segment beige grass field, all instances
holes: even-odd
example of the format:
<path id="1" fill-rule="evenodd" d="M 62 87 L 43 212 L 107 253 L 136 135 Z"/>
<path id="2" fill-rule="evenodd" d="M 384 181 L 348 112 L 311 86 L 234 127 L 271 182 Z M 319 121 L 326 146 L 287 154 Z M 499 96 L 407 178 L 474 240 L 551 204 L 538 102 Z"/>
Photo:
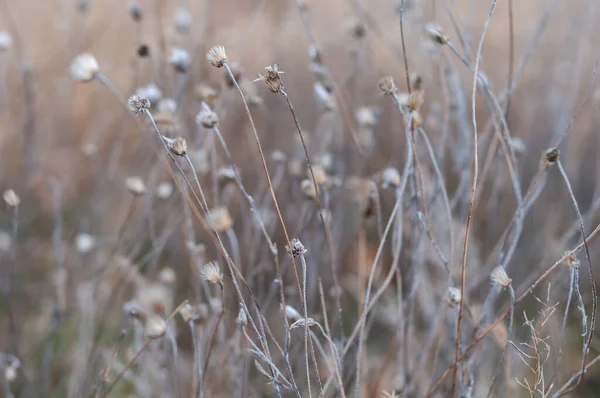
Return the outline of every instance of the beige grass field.
<path id="1" fill-rule="evenodd" d="M 197 0 L 47 0 L 1 0 L 0 5 L 0 295 L 0 397 L 14 397 L 594 397 L 600 385 L 600 343 L 595 334 L 600 222 L 599 146 L 600 84 L 595 81 L 600 52 L 599 5 L 596 0 Z"/>

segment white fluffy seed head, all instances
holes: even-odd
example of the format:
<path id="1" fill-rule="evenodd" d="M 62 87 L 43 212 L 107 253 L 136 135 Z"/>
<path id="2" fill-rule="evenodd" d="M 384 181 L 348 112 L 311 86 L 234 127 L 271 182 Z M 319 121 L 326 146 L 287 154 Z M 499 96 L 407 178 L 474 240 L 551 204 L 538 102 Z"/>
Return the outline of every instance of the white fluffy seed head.
<path id="1" fill-rule="evenodd" d="M 151 315 L 146 318 L 145 331 L 146 337 L 150 339 L 156 339 L 162 337 L 166 332 L 167 328 L 167 324 L 165 320 L 161 316 L 155 315 Z"/>
<path id="2" fill-rule="evenodd" d="M 202 266 L 201 271 L 200 269 L 202 279 L 209 282 L 214 284 L 221 283 L 223 277 L 219 266 L 217 262 L 212 261 Z"/>
<path id="3" fill-rule="evenodd" d="M 13 42 L 13 40 L 10 34 L 6 31 L 0 31 L 0 52 L 8 51 L 8 50 L 12 48 Z"/>
<path id="4" fill-rule="evenodd" d="M 460 304 L 461 298 L 461 291 L 459 288 L 453 287 L 449 287 L 447 293 L 446 300 L 449 306 L 454 307 L 455 307 Z"/>
<path id="5" fill-rule="evenodd" d="M 248 319 L 247 321 L 247 316 L 243 308 L 240 308 L 236 321 L 236 322 L 240 327 L 244 327 L 247 325 Z"/>
<path id="6" fill-rule="evenodd" d="M 140 96 L 136 94 L 132 94 L 127 101 L 127 107 L 132 113 L 137 114 L 141 113 L 142 111 L 151 107 L 151 103 L 149 99 L 145 97 Z"/>
<path id="7" fill-rule="evenodd" d="M 87 82 L 92 80 L 99 72 L 99 65 L 97 61 L 93 55 L 89 53 L 84 53 L 79 55 L 72 61 L 70 69 L 73 77 L 78 80 L 82 82 Z"/>
<path id="8" fill-rule="evenodd" d="M 81 233 L 76 236 L 75 241 L 75 246 L 77 251 L 81 254 L 86 254 L 92 251 L 96 246 L 96 238 L 89 234 L 85 233 Z"/>
<path id="9" fill-rule="evenodd" d="M 126 179 L 126 187 L 129 191 L 131 193 L 136 196 L 140 196 L 144 195 L 146 191 L 146 187 L 143 180 L 141 178 L 137 177 L 130 177 Z"/>
<path id="10" fill-rule="evenodd" d="M 174 67 L 177 72 L 182 73 L 186 73 L 188 70 L 191 63 L 191 59 L 187 51 L 183 49 L 178 47 L 173 47 L 167 61 Z"/>
<path id="11" fill-rule="evenodd" d="M 512 281 L 512 279 L 508 277 L 508 276 L 504 268 L 498 266 L 493 269 L 493 270 L 490 276 L 492 283 L 505 287 L 507 287 L 511 285 Z"/>
<path id="12" fill-rule="evenodd" d="M 19 197 L 15 192 L 15 191 L 11 189 L 4 191 L 3 198 L 6 204 L 10 207 L 15 207 L 19 206 L 20 202 L 21 202 Z"/>
<path id="13" fill-rule="evenodd" d="M 227 56 L 225 51 L 225 47 L 221 45 L 216 45 L 209 50 L 206 55 L 207 60 L 215 67 L 219 68 L 223 66 L 227 61 Z"/>
<path id="14" fill-rule="evenodd" d="M 170 198 L 174 191 L 174 188 L 172 183 L 167 181 L 165 181 L 158 184 L 156 190 L 156 195 L 159 199 L 164 200 L 166 200 Z"/>
<path id="15" fill-rule="evenodd" d="M 177 278 L 175 271 L 171 268 L 170 267 L 166 267 L 161 270 L 158 278 L 160 282 L 166 285 L 170 286 L 175 285 Z"/>

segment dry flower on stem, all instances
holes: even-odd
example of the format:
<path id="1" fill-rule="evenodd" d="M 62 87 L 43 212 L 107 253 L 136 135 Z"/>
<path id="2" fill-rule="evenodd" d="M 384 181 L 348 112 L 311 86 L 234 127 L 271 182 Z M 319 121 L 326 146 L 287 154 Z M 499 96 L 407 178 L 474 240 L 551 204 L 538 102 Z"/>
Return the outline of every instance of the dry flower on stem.
<path id="1" fill-rule="evenodd" d="M 212 261 L 202 266 L 201 271 L 201 275 L 204 280 L 214 284 L 222 284 L 222 280 L 223 276 L 218 265 L 215 261 Z"/>
<path id="2" fill-rule="evenodd" d="M 75 58 L 72 62 L 70 68 L 71 73 L 74 78 L 82 82 L 88 82 L 92 80 L 99 74 L 100 70 L 99 65 L 97 61 L 93 55 L 89 53 L 82 53 Z"/>
<path id="3" fill-rule="evenodd" d="M 13 208 L 18 207 L 21 201 L 19 197 L 15 192 L 14 190 L 10 189 L 6 190 L 3 194 L 3 198 L 5 202 L 8 206 Z"/>

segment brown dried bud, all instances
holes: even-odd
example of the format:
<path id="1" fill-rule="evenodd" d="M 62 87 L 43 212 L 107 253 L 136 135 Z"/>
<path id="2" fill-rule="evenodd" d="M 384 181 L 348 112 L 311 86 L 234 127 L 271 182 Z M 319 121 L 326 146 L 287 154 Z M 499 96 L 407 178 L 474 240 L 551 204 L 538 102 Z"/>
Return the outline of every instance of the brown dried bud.
<path id="1" fill-rule="evenodd" d="M 280 75 L 284 72 L 278 70 L 277 64 L 272 66 L 268 66 L 265 68 L 266 72 L 265 75 L 259 74 L 259 78 L 253 81 L 261 81 L 266 84 L 270 91 L 274 93 L 280 93 L 284 88 Z"/>
<path id="2" fill-rule="evenodd" d="M 127 102 L 127 106 L 130 111 L 135 114 L 139 114 L 144 110 L 150 108 L 151 104 L 149 99 L 145 97 L 142 97 L 136 94 L 134 94 L 129 98 Z"/>
<path id="3" fill-rule="evenodd" d="M 565 257 L 564 262 L 564 264 L 568 266 L 569 268 L 578 267 L 580 263 L 575 254 L 568 251 L 563 252 L 563 257 Z"/>
<path id="4" fill-rule="evenodd" d="M 380 79 L 378 84 L 381 91 L 386 95 L 391 95 L 397 91 L 397 87 L 395 85 L 393 78 L 389 76 L 381 79 Z"/>
<path id="5" fill-rule="evenodd" d="M 560 152 L 557 148 L 550 148 L 552 149 L 548 149 L 545 153 L 545 160 L 550 164 L 552 164 L 558 161 Z"/>
<path id="6" fill-rule="evenodd" d="M 431 23 L 426 25 L 426 31 L 429 38 L 436 43 L 440 44 L 441 45 L 447 44 L 449 42 L 449 38 L 443 31 L 439 26 L 433 23 Z"/>
<path id="7" fill-rule="evenodd" d="M 174 139 L 170 139 L 166 137 L 162 136 L 171 152 L 177 156 L 185 156 L 187 151 L 187 145 L 186 140 L 181 137 L 178 137 Z"/>
<path id="8" fill-rule="evenodd" d="M 196 122 L 201 125 L 205 128 L 213 128 L 218 122 L 218 117 L 216 113 L 212 111 L 208 105 L 204 101 L 201 104 L 201 109 L 196 117 Z"/>
<path id="9" fill-rule="evenodd" d="M 295 238 L 290 241 L 290 246 L 286 246 L 286 249 L 291 256 L 295 257 L 299 257 L 302 255 L 306 254 L 307 251 L 302 243 L 299 239 Z"/>

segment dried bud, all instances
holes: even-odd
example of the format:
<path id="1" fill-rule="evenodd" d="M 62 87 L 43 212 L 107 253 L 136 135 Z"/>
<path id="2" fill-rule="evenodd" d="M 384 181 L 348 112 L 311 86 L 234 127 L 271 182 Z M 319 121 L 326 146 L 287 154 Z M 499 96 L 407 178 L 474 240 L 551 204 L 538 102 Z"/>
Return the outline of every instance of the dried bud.
<path id="1" fill-rule="evenodd" d="M 81 254 L 86 254 L 92 251 L 96 246 L 96 238 L 89 234 L 85 233 L 81 233 L 76 236 L 75 241 L 75 246 L 77 251 Z"/>
<path id="2" fill-rule="evenodd" d="M 227 58 L 224 46 L 218 45 L 213 47 L 207 52 L 206 56 L 207 60 L 211 63 L 212 66 L 219 68 L 223 66 L 227 62 Z"/>
<path id="3" fill-rule="evenodd" d="M 9 50 L 12 46 L 13 44 L 13 40 L 10 34 L 6 31 L 0 31 L 0 52 L 4 52 Z"/>
<path id="4" fill-rule="evenodd" d="M 161 98 L 163 94 L 161 90 L 157 85 L 153 83 L 149 83 L 147 86 L 141 87 L 137 89 L 135 94 L 140 97 L 144 97 L 148 99 L 152 103 L 157 103 Z"/>
<path id="5" fill-rule="evenodd" d="M 166 332 L 167 328 L 167 324 L 165 320 L 161 317 L 157 315 L 151 315 L 146 319 L 145 328 L 145 334 L 147 338 L 152 339 L 156 339 L 162 337 Z"/>
<path id="6" fill-rule="evenodd" d="M 564 264 L 571 268 L 575 267 L 575 268 L 579 267 L 580 262 L 577 258 L 575 254 L 576 253 L 572 253 L 569 251 L 565 251 L 563 254 L 564 260 Z"/>
<path id="7" fill-rule="evenodd" d="M 188 32 L 192 22 L 192 16 L 189 10 L 185 8 L 178 8 L 174 14 L 174 20 L 176 28 L 180 33 L 184 33 Z"/>
<path id="8" fill-rule="evenodd" d="M 299 257 L 307 253 L 307 251 L 302 243 L 299 239 L 295 238 L 290 241 L 290 246 L 286 246 L 286 249 L 291 256 L 295 257 Z"/>
<path id="9" fill-rule="evenodd" d="M 312 178 L 312 176 L 313 173 L 316 184 L 323 184 L 325 183 L 327 179 L 327 175 L 323 166 L 319 165 L 315 165 L 312 167 L 312 175 L 310 170 L 307 170 L 307 176 Z"/>
<path id="10" fill-rule="evenodd" d="M 371 128 L 376 127 L 379 116 L 380 110 L 375 107 L 369 107 L 363 106 L 356 111 L 355 116 L 357 123 L 360 127 Z"/>
<path id="11" fill-rule="evenodd" d="M 177 47 L 172 48 L 168 61 L 175 69 L 179 73 L 186 73 L 188 70 L 191 63 L 191 59 L 188 53 L 184 49 Z"/>
<path id="12" fill-rule="evenodd" d="M 99 72 L 99 65 L 93 55 L 89 53 L 83 53 L 78 56 L 72 61 L 70 69 L 73 77 L 78 80 L 82 82 L 87 82 L 93 80 Z"/>
<path id="13" fill-rule="evenodd" d="M 211 283 L 215 284 L 222 283 L 223 276 L 221 273 L 220 268 L 216 261 L 212 261 L 202 266 L 201 271 L 200 270 L 202 279 Z"/>
<path id="14" fill-rule="evenodd" d="M 185 156 L 187 152 L 187 143 L 185 139 L 181 137 L 179 137 L 172 139 L 163 136 L 163 138 L 168 147 L 173 154 L 177 156 Z"/>
<path id="15" fill-rule="evenodd" d="M 296 310 L 292 307 L 288 305 L 286 305 L 285 308 L 285 314 L 287 318 L 295 321 L 296 320 L 302 318 L 301 314 Z"/>
<path id="16" fill-rule="evenodd" d="M 129 12 L 132 19 L 136 22 L 140 22 L 142 18 L 142 15 L 140 7 L 135 3 L 131 3 L 129 6 Z"/>
<path id="17" fill-rule="evenodd" d="M 547 163 L 552 164 L 558 161 L 560 152 L 557 148 L 550 148 L 552 149 L 548 149 L 545 153 L 545 159 Z"/>
<path id="18" fill-rule="evenodd" d="M 409 95 L 407 106 L 409 108 L 412 110 L 419 110 L 422 105 L 424 101 L 424 96 L 423 91 L 417 90 L 413 90 Z"/>
<path id="19" fill-rule="evenodd" d="M 253 81 L 261 81 L 266 84 L 270 91 L 274 93 L 280 93 L 284 88 L 280 75 L 284 72 L 278 70 L 277 64 L 272 66 L 268 66 L 265 68 L 266 72 L 265 75 L 259 74 L 259 78 Z"/>
<path id="20" fill-rule="evenodd" d="M 173 304 L 173 291 L 161 283 L 149 283 L 143 280 L 137 285 L 136 300 L 146 314 L 166 315 L 172 310 Z"/>
<path id="21" fill-rule="evenodd" d="M 301 189 L 305 196 L 309 199 L 313 200 L 317 198 L 317 191 L 316 191 L 312 180 L 308 179 L 305 179 L 301 181 Z"/>
<path id="22" fill-rule="evenodd" d="M 209 226 L 218 232 L 224 232 L 228 229 L 232 227 L 233 221 L 226 207 L 217 207 L 208 211 L 208 222 Z"/>
<path id="23" fill-rule="evenodd" d="M 150 47 L 146 44 L 141 44 L 137 49 L 136 54 L 141 58 L 145 58 L 149 56 L 150 54 Z"/>
<path id="24" fill-rule="evenodd" d="M 218 117 L 216 113 L 212 111 L 208 105 L 204 102 L 202 102 L 200 111 L 196 117 L 196 122 L 201 125 L 205 128 L 213 128 L 218 122 Z"/>
<path id="25" fill-rule="evenodd" d="M 421 91 L 423 88 L 423 80 L 421 75 L 417 74 L 412 74 L 410 79 L 411 89 L 417 91 Z"/>
<path id="26" fill-rule="evenodd" d="M 20 202 L 21 202 L 19 197 L 15 192 L 15 191 L 11 189 L 4 191 L 3 198 L 6 204 L 10 207 L 15 207 L 19 206 Z"/>
<path id="27" fill-rule="evenodd" d="M 453 287 L 449 287 L 447 293 L 447 295 L 446 300 L 449 306 L 454 307 L 455 307 L 460 304 L 461 298 L 461 291 L 459 288 Z"/>
<path id="28" fill-rule="evenodd" d="M 443 31 L 439 26 L 433 23 L 429 23 L 431 24 L 427 24 L 425 28 L 428 36 L 432 41 L 441 45 L 447 44 L 449 42 L 449 38 Z"/>
<path id="29" fill-rule="evenodd" d="M 161 270 L 158 278 L 160 282 L 166 285 L 175 285 L 177 279 L 175 271 L 171 268 L 167 267 Z"/>
<path id="30" fill-rule="evenodd" d="M 391 188 L 395 189 L 400 186 L 401 178 L 399 173 L 397 169 L 392 167 L 390 167 L 383 170 L 381 174 L 381 180 L 382 180 L 381 184 L 383 188 Z"/>
<path id="31" fill-rule="evenodd" d="M 313 326 L 317 324 L 314 320 L 313 318 L 301 318 L 294 322 L 289 328 L 291 330 L 298 328 L 312 327 Z"/>
<path id="32" fill-rule="evenodd" d="M 166 181 L 158 184 L 156 190 L 156 195 L 159 199 L 164 200 L 166 200 L 170 198 L 173 193 L 174 189 L 173 184 L 170 182 Z"/>
<path id="33" fill-rule="evenodd" d="M 242 328 L 246 326 L 248 321 L 247 316 L 243 308 L 240 308 L 236 321 L 237 324 Z"/>
<path id="34" fill-rule="evenodd" d="M 187 303 L 179 309 L 179 313 L 183 320 L 187 323 L 193 320 L 194 318 L 194 311 L 192 306 L 188 303 Z"/>
<path id="35" fill-rule="evenodd" d="M 508 276 L 504 268 L 498 266 L 493 269 L 493 270 L 490 277 L 492 282 L 493 283 L 504 287 L 508 287 L 512 283 L 512 279 L 508 277 Z"/>
<path id="36" fill-rule="evenodd" d="M 149 99 L 145 97 L 141 97 L 135 93 L 128 99 L 127 103 L 127 107 L 132 113 L 136 114 L 140 114 L 143 110 L 150 109 L 151 103 Z"/>
<path id="37" fill-rule="evenodd" d="M 141 196 L 145 194 L 146 190 L 146 189 L 145 185 L 142 179 L 138 177 L 130 177 L 126 179 L 126 186 L 130 193 L 131 193 L 136 196 Z"/>
<path id="38" fill-rule="evenodd" d="M 389 76 L 381 79 L 380 79 L 378 84 L 381 91 L 386 95 L 391 95 L 397 91 L 397 87 L 395 85 L 393 78 Z"/>

